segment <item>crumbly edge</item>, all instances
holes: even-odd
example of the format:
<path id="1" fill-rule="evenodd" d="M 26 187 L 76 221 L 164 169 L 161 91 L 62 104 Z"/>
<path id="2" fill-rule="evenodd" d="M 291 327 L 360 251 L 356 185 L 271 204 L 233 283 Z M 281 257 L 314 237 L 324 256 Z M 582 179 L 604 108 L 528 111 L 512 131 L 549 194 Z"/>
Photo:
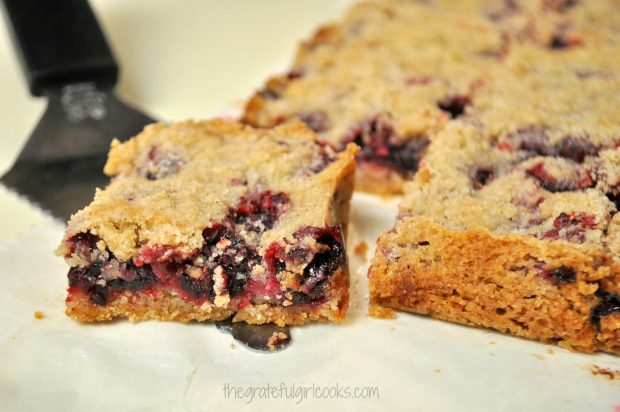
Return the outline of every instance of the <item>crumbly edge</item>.
<path id="1" fill-rule="evenodd" d="M 261 127 L 266 128 L 275 126 L 279 123 L 278 119 L 275 119 L 262 115 L 267 102 L 265 98 L 261 96 L 260 91 L 256 91 L 248 100 L 245 105 L 243 114 L 240 121 L 253 127 Z M 285 89 L 286 85 L 288 81 L 285 76 L 279 75 L 268 79 L 265 86 L 266 89 L 275 91 Z"/>
<path id="2" fill-rule="evenodd" d="M 293 64 L 303 62 L 311 50 L 318 45 L 336 42 L 340 33 L 337 23 L 326 23 L 318 27 L 309 39 L 300 43 L 297 49 Z M 276 119 L 263 115 L 267 100 L 262 96 L 260 91 L 256 91 L 246 102 L 241 120 L 244 123 L 257 127 L 273 127 L 280 123 L 283 119 Z M 279 74 L 270 77 L 265 83 L 264 88 L 265 89 L 279 93 L 284 92 L 290 81 L 286 75 Z"/>
<path id="3" fill-rule="evenodd" d="M 620 355 L 620 312 L 605 316 L 601 320 L 599 330 L 590 320 L 591 311 L 600 299 L 594 295 L 599 282 L 605 284 L 606 289 L 617 293 L 620 276 L 620 268 L 611 258 L 595 248 L 514 235 L 495 236 L 485 231 L 452 231 L 425 217 L 406 217 L 399 220 L 394 230 L 386 232 L 379 238 L 377 252 L 369 269 L 369 284 L 371 304 L 412 312 L 471 326 L 490 328 L 509 334 L 586 352 L 604 351 Z M 538 268 L 526 266 L 533 261 L 543 262 L 549 268 L 564 266 L 574 268 L 577 280 L 556 285 L 542 277 Z"/>

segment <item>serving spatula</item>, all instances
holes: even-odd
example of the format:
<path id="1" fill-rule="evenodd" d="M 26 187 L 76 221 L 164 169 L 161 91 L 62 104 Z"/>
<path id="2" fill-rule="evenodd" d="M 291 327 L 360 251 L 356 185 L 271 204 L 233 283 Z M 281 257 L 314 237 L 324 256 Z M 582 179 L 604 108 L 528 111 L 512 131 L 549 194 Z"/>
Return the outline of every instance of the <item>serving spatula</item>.
<path id="1" fill-rule="evenodd" d="M 152 118 L 119 100 L 113 92 L 118 76 L 119 68 L 93 12 L 86 0 L 2 0 L 9 27 L 31 94 L 49 99 L 47 109 L 11 169 L 0 180 L 4 185 L 17 191 L 56 217 L 65 220 L 91 200 L 97 187 L 104 187 L 109 181 L 102 171 L 112 138 L 126 139 L 138 133 L 146 124 L 154 122 Z"/>

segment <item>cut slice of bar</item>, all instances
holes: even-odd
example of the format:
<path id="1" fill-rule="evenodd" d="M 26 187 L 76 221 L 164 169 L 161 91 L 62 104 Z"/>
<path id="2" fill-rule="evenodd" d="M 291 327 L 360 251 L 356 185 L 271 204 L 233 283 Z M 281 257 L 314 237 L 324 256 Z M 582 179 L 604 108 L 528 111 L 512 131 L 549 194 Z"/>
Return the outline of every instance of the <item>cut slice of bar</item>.
<path id="1" fill-rule="evenodd" d="M 383 194 L 401 193 L 404 183 L 414 175 L 429 143 L 448 124 L 471 114 L 475 107 L 486 103 L 478 98 L 492 71 L 506 64 L 506 59 L 519 45 L 528 44 L 557 55 L 587 45 L 606 47 L 618 38 L 617 3 L 611 2 L 516 0 L 512 1 L 458 0 L 409 1 L 405 0 L 371 0 L 356 3 L 339 22 L 320 28 L 313 37 L 301 45 L 288 73 L 273 78 L 247 102 L 244 120 L 254 126 L 269 127 L 292 117 L 298 118 L 319 134 L 319 139 L 340 150 L 350 141 L 359 145 L 356 189 Z M 599 63 L 583 57 L 578 75 L 593 77 L 605 75 L 606 71 L 595 72 L 588 65 Z M 524 109 L 520 117 L 537 114 Z M 519 94 L 535 90 L 522 87 Z"/>
<path id="2" fill-rule="evenodd" d="M 92 203 L 72 217 L 58 253 L 70 264 L 67 315 L 82 321 L 102 321 L 124 316 L 133 320 L 151 319 L 184 321 L 229 318 L 250 323 L 299 324 L 314 320 L 342 321 L 348 305 L 348 271 L 344 244 L 355 166 L 354 155 L 358 149 L 353 145 L 338 153 L 316 142 L 314 134 L 301 123 L 289 123 L 270 130 L 257 130 L 233 122 L 213 121 L 149 125 L 141 134 L 124 143 L 114 142 L 104 171 L 114 178 L 108 187 L 97 192 Z"/>
<path id="3" fill-rule="evenodd" d="M 468 325 L 487 327 L 515 335 L 589 352 L 599 350 L 620 354 L 620 222 L 616 192 L 620 181 L 620 151 L 612 140 L 595 145 L 586 139 L 569 137 L 552 143 L 547 134 L 529 129 L 495 140 L 484 138 L 479 127 L 463 124 L 452 124 L 439 135 L 429 150 L 423 166 L 408 189 L 395 227 L 381 236 L 369 271 L 371 303 L 431 316 Z"/>

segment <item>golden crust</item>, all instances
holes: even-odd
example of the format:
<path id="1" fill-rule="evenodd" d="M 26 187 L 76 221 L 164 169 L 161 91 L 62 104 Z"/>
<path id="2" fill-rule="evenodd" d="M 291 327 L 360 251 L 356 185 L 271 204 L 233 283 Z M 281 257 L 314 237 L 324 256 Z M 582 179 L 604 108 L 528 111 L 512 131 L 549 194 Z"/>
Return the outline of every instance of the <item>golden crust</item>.
<path id="1" fill-rule="evenodd" d="M 561 156 L 544 156 L 539 153 L 528 154 L 525 150 L 504 150 L 497 141 L 484 135 L 477 125 L 455 122 L 439 133 L 430 147 L 417 175 L 407 186 L 396 227 L 379 238 L 377 253 L 369 270 L 371 303 L 469 325 L 493 328 L 503 332 L 588 352 L 599 350 L 620 354 L 620 314 L 610 313 L 595 319 L 596 308 L 606 299 L 595 294 L 601 291 L 618 295 L 620 290 L 620 270 L 618 258 L 620 232 L 618 208 L 612 201 L 620 165 L 617 148 L 608 139 L 600 151 L 584 157 L 580 162 Z M 553 183 L 564 179 L 566 186 L 555 188 L 531 175 L 534 165 L 542 165 L 557 178 L 543 177 Z M 586 188 L 570 187 L 576 176 L 594 176 Z M 483 182 L 475 181 L 478 170 L 488 171 L 492 177 Z M 537 136 L 529 144 L 548 144 L 551 138 Z M 566 280 L 553 279 L 555 270 L 568 275 Z M 570 280 L 571 270 L 576 275 L 575 281 Z"/>
<path id="2" fill-rule="evenodd" d="M 369 270 L 369 285 L 372 303 L 426 315 L 467 325 L 491 328 L 514 335 L 588 352 L 599 350 L 620 354 L 620 317 L 615 315 L 601 319 L 600 330 L 591 321 L 592 310 L 601 300 L 595 294 L 603 282 L 617 283 L 620 278 L 620 266 L 604 253 L 595 247 L 507 234 L 494 236 L 486 230 L 457 231 L 448 229 L 426 217 L 405 217 L 398 221 L 395 228 L 380 237 L 376 254 Z M 574 281 L 555 282 L 547 277 L 555 269 L 562 267 L 573 268 L 576 276 Z"/>

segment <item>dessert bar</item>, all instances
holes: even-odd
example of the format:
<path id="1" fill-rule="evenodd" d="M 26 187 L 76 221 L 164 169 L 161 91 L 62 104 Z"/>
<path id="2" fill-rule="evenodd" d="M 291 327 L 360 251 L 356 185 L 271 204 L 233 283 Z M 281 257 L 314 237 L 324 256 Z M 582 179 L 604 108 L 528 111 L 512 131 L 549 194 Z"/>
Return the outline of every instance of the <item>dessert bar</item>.
<path id="1" fill-rule="evenodd" d="M 97 192 L 91 204 L 72 216 L 58 253 L 65 258 L 70 267 L 68 274 L 69 286 L 66 306 L 68 315 L 82 321 L 101 321 L 118 318 L 192 321 L 231 319 L 251 323 L 299 324 L 314 320 L 342 321 L 349 300 L 347 260 L 344 245 L 355 166 L 356 147 L 352 145 L 337 153 L 328 146 L 317 143 L 314 134 L 301 123 L 293 122 L 269 130 L 252 128 L 235 122 L 213 120 L 150 125 L 137 136 L 123 143 L 113 143 L 104 172 L 113 177 L 109 186 Z"/>

